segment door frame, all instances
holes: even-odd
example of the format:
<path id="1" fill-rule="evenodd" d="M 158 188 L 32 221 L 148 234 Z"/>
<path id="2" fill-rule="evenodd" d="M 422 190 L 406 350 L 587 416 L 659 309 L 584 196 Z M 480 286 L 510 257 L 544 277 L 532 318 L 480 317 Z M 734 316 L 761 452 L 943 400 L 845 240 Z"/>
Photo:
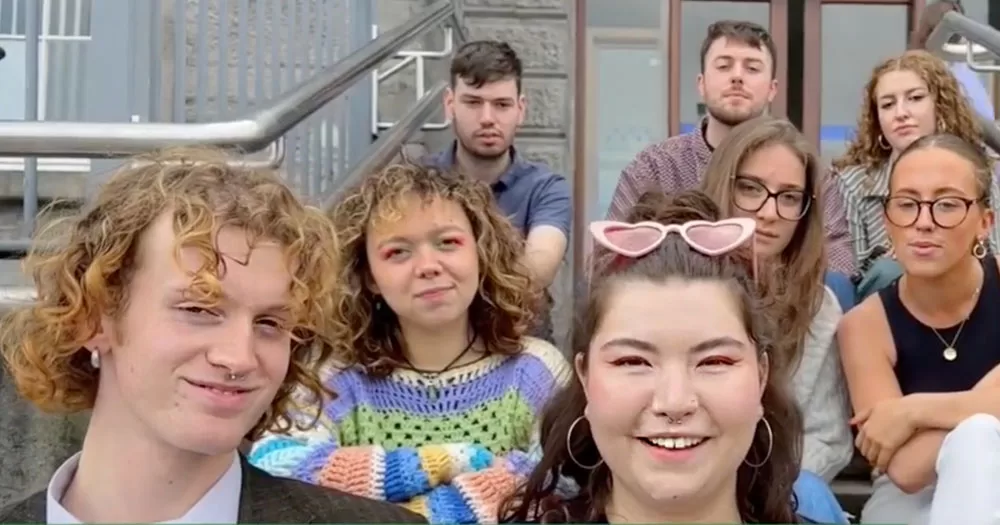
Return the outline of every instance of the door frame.
<path id="1" fill-rule="evenodd" d="M 822 9 L 824 5 L 903 6 L 908 8 L 907 27 L 907 39 L 914 28 L 925 5 L 926 0 L 820 0 L 805 2 L 802 30 L 804 35 L 804 57 L 802 67 L 802 100 L 820 100 L 822 85 Z M 818 149 L 820 146 L 822 117 L 820 104 L 803 105 L 801 131 Z"/>
<path id="2" fill-rule="evenodd" d="M 582 164 L 577 164 L 577 172 L 583 174 L 584 201 L 576 201 L 576 206 L 583 209 L 584 221 L 578 224 L 586 224 L 597 196 L 599 183 L 597 179 L 599 159 L 598 134 L 597 136 L 599 95 L 597 88 L 599 69 L 597 62 L 597 51 L 603 48 L 628 47 L 647 47 L 663 50 L 663 38 L 658 30 L 649 28 L 590 28 L 586 36 L 586 47 L 584 52 L 586 83 L 593 88 L 586 91 L 582 100 L 585 107 L 584 120 Z M 587 257 L 590 251 L 591 243 L 588 235 L 584 237 L 582 257 Z"/>

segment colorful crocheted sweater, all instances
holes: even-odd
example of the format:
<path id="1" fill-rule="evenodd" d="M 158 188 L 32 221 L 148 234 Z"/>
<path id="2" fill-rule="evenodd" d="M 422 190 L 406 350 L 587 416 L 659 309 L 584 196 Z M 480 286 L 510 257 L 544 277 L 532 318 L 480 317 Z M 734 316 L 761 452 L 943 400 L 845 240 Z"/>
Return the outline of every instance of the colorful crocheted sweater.
<path id="1" fill-rule="evenodd" d="M 338 397 L 324 406 L 316 424 L 307 431 L 293 430 L 288 434 L 267 434 L 253 445 L 248 461 L 274 475 L 292 478 L 376 499 L 399 503 L 427 517 L 431 523 L 496 523 L 499 506 L 540 458 L 535 420 L 546 403 L 572 377 L 567 361 L 554 346 L 537 338 L 525 338 L 523 353 L 513 356 L 492 355 L 429 379 L 413 371 L 398 369 L 386 378 L 373 378 L 357 368 L 332 371 L 323 380 Z M 315 408 L 290 415 L 309 426 L 317 416 Z"/>

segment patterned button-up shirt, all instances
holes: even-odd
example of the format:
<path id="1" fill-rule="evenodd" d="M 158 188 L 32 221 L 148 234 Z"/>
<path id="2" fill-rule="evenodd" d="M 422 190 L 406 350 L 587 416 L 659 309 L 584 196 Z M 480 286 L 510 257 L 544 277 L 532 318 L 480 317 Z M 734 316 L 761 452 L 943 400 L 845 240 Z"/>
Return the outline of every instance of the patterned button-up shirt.
<path id="1" fill-rule="evenodd" d="M 704 124 L 692 131 L 646 147 L 623 170 L 615 190 L 609 212 L 608 220 L 623 220 L 641 195 L 646 191 L 657 190 L 667 193 L 675 193 L 700 187 L 703 175 L 713 152 L 704 138 Z M 850 275 L 854 270 L 854 256 L 846 218 L 844 200 L 837 185 L 832 176 L 826 175 L 822 183 L 820 202 L 823 207 L 827 241 L 827 256 L 830 269 Z"/>

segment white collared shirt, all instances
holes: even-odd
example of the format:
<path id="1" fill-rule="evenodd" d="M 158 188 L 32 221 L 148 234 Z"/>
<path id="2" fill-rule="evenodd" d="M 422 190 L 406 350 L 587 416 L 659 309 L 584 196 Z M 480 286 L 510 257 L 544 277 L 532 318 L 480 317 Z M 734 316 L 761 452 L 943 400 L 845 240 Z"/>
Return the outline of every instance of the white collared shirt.
<path id="1" fill-rule="evenodd" d="M 232 465 L 204 496 L 179 519 L 163 522 L 169 524 L 236 524 L 238 519 L 239 505 L 242 486 L 242 468 L 239 455 L 235 453 Z M 48 524 L 78 524 L 83 523 L 62 506 L 61 501 L 65 492 L 77 469 L 80 453 L 77 453 L 60 466 L 51 479 L 47 489 L 46 519 Z"/>

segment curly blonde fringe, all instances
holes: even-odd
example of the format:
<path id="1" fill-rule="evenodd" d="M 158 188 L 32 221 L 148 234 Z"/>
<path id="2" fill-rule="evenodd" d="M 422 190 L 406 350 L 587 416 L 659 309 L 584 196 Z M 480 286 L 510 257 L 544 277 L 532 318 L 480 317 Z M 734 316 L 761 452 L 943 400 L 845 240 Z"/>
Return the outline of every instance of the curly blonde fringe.
<path id="1" fill-rule="evenodd" d="M 879 123 L 875 89 L 879 80 L 885 73 L 892 71 L 912 71 L 925 81 L 935 101 L 935 111 L 939 128 L 943 124 L 945 129 L 937 129 L 938 133 L 946 132 L 957 136 L 971 144 L 981 144 L 983 140 L 979 124 L 965 98 L 957 81 L 943 61 L 923 50 L 910 50 L 899 56 L 884 61 L 875 67 L 865 87 L 855 138 L 850 143 L 845 153 L 833 162 L 834 169 L 839 171 L 852 166 L 861 166 L 872 172 L 882 166 L 890 157 L 891 151 L 884 149 L 878 141 L 882 133 Z"/>
<path id="2" fill-rule="evenodd" d="M 470 323 L 488 352 L 510 355 L 521 351 L 523 336 L 529 327 L 540 298 L 529 278 L 528 270 L 521 261 L 525 244 L 520 234 L 495 205 L 490 188 L 485 184 L 454 173 L 445 173 L 415 165 L 392 165 L 365 180 L 341 199 L 331 214 L 340 239 L 343 255 L 334 273 L 343 288 L 339 294 L 332 318 L 334 355 L 346 365 L 360 365 L 370 374 L 384 376 L 403 363 L 403 345 L 395 316 L 389 309 L 376 310 L 376 298 L 367 285 L 371 278 L 365 249 L 366 233 L 374 223 L 399 220 L 403 215 L 407 201 L 415 196 L 426 202 L 441 199 L 457 203 L 465 212 L 473 228 L 480 265 L 480 281 L 479 292 L 470 307 Z"/>
<path id="3" fill-rule="evenodd" d="M 326 362 L 333 347 L 331 338 L 338 257 L 335 230 L 320 210 L 302 205 L 274 171 L 229 166 L 230 157 L 222 151 L 198 148 L 164 151 L 135 159 L 110 177 L 93 203 L 78 216 L 53 222 L 39 237 L 25 264 L 38 293 L 36 302 L 7 314 L 0 331 L 0 348 L 19 392 L 43 411 L 68 414 L 93 408 L 99 378 L 82 346 L 96 334 L 102 316 L 120 317 L 128 305 L 130 280 L 136 269 L 138 251 L 144 233 L 163 213 L 172 213 L 178 262 L 182 248 L 196 248 L 205 261 L 193 275 L 192 294 L 210 303 L 220 298 L 219 255 L 214 248 L 214 235 L 223 226 L 246 229 L 251 243 L 263 238 L 281 243 L 292 274 L 291 296 L 293 342 L 290 369 L 269 410 L 247 436 L 252 438 L 267 430 L 286 431 L 292 423 L 285 415 L 295 389 L 304 388 L 318 397 L 329 396 L 318 378 L 318 365 Z"/>

